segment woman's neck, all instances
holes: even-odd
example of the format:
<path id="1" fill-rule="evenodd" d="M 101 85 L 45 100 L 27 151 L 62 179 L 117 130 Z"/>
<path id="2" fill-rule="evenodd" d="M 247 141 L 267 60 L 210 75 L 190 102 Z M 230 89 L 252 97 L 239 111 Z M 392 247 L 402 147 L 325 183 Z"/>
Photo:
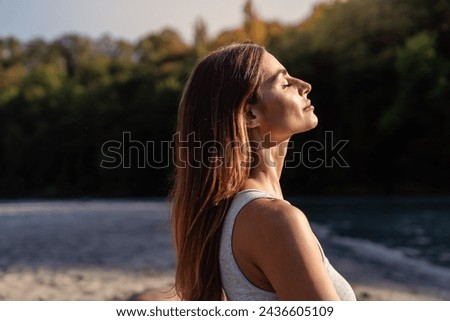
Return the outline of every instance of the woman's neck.
<path id="1" fill-rule="evenodd" d="M 254 160 L 250 174 L 250 176 L 244 184 L 243 189 L 249 189 L 253 188 L 262 190 L 279 197 L 283 199 L 283 196 L 280 184 L 280 180 L 288 145 L 289 139 L 283 142 L 270 147 L 271 146 L 261 146 L 254 151 Z"/>

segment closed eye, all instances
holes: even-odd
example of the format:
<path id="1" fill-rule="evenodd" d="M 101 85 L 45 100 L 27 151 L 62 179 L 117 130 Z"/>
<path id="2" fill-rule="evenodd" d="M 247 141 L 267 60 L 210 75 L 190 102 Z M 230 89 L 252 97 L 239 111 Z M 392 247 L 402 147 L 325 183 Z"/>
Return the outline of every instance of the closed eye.
<path id="1" fill-rule="evenodd" d="M 289 83 L 285 84 L 283 84 L 282 87 L 284 89 L 293 85 Z"/>

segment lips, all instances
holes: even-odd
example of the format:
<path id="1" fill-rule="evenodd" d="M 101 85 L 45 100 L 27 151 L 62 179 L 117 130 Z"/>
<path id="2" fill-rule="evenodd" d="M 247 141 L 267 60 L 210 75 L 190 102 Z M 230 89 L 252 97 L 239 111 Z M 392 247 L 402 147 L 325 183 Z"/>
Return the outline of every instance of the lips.
<path id="1" fill-rule="evenodd" d="M 305 111 L 309 111 L 314 110 L 314 106 L 311 105 L 311 101 L 312 100 L 308 99 L 305 101 L 306 105 L 303 109 Z"/>

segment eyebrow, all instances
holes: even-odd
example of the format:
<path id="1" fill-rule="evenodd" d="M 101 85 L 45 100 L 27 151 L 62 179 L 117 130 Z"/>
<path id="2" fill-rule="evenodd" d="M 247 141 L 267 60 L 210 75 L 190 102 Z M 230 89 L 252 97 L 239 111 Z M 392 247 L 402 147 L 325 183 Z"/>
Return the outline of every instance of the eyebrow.
<path id="1" fill-rule="evenodd" d="M 271 82 L 276 80 L 280 75 L 287 75 L 287 70 L 284 68 L 280 69 L 274 74 L 274 75 L 269 78 L 269 79 Z"/>

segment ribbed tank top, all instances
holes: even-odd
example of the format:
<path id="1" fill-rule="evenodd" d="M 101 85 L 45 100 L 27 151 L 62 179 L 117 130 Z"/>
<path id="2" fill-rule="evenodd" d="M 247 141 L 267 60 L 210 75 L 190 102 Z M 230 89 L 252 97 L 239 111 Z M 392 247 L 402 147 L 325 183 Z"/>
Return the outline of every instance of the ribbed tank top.
<path id="1" fill-rule="evenodd" d="M 275 199 L 276 197 L 263 191 L 252 189 L 248 189 L 240 192 L 235 196 L 231 204 L 225 219 L 221 238 L 220 251 L 220 268 L 223 287 L 228 300 L 245 301 L 273 301 L 278 300 L 276 293 L 267 291 L 259 288 L 250 282 L 241 271 L 234 257 L 232 250 L 232 237 L 234 225 L 237 215 L 244 206 L 253 200 L 260 198 L 266 198 Z M 356 300 L 354 292 L 348 282 L 335 270 L 326 257 L 319 242 L 317 242 L 322 253 L 323 261 L 327 272 L 330 277 L 341 300 Z"/>

